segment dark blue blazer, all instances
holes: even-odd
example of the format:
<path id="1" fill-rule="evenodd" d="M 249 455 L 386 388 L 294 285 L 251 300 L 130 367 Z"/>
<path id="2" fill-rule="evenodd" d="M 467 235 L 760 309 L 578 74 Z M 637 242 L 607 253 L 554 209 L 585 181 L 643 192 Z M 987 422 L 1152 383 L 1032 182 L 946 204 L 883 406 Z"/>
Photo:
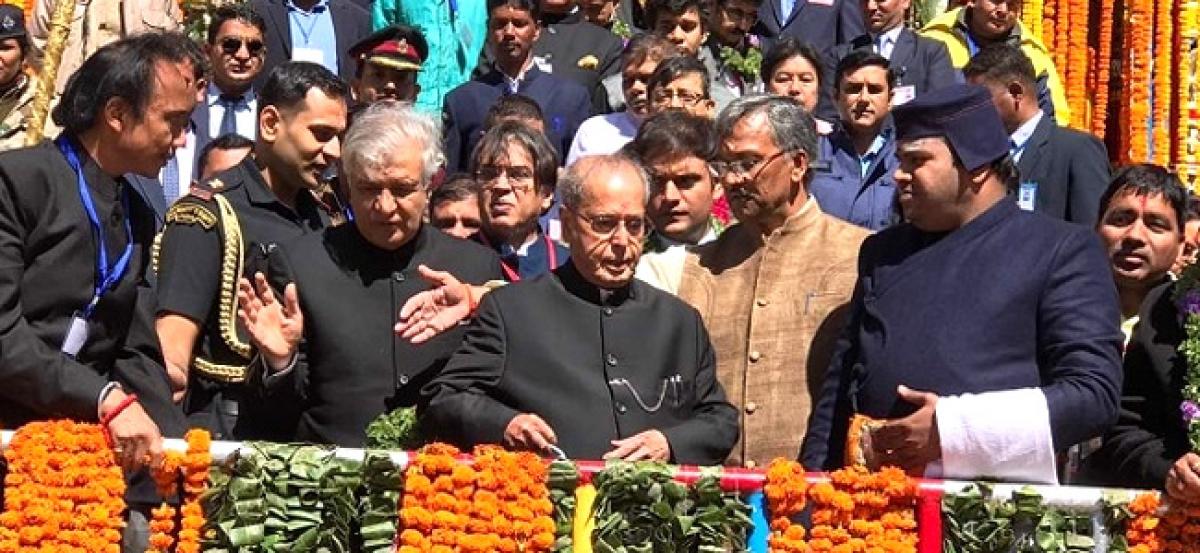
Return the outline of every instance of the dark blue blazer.
<path id="1" fill-rule="evenodd" d="M 149 178 L 130 173 L 124 176 L 130 186 L 154 211 L 157 230 L 163 228 L 167 206 L 161 183 L 155 178 Z M 182 181 L 181 185 L 185 184 L 191 181 Z"/>
<path id="2" fill-rule="evenodd" d="M 455 88 L 446 95 L 443 104 L 447 169 L 451 171 L 463 171 L 468 167 L 471 153 L 481 136 L 488 111 L 495 101 L 508 93 L 508 86 L 504 76 L 498 70 L 493 70 Z M 547 137 L 557 150 L 560 162 L 564 159 L 576 132 L 582 122 L 592 115 L 591 94 L 581 85 L 542 72 L 534 65 L 529 68 L 517 92 L 534 100 L 540 107 L 544 116 Z"/>
<path id="3" fill-rule="evenodd" d="M 1057 125 L 1052 116 L 1042 116 L 1017 165 L 1021 181 L 1036 183 L 1037 187 L 1034 209 L 1053 217 L 1080 224 L 1092 229 L 1099 217 L 1100 199 L 1107 187 L 1111 176 L 1108 154 L 1104 144 L 1093 135 Z"/>
<path id="4" fill-rule="evenodd" d="M 859 0 L 794 0 L 794 6 L 790 15 L 786 20 L 782 17 L 781 0 L 765 0 L 760 4 L 759 17 L 756 33 L 763 37 L 768 46 L 777 38 L 794 37 L 810 44 L 822 53 L 828 53 L 836 45 L 848 42 L 866 32 Z"/>
<path id="5" fill-rule="evenodd" d="M 356 70 L 356 61 L 349 56 L 348 51 L 358 41 L 372 32 L 370 14 L 357 3 L 346 0 L 330 0 L 328 5 L 332 15 L 338 58 L 338 75 L 347 82 L 353 78 Z M 251 8 L 264 18 L 267 28 L 265 39 L 267 45 L 263 69 L 254 82 L 254 89 L 261 91 L 271 70 L 278 65 L 290 60 L 292 55 L 292 44 L 288 13 L 285 0 L 251 0 Z"/>
<path id="6" fill-rule="evenodd" d="M 1041 388 L 1047 399 L 1054 445 L 1058 451 L 1102 434 L 1116 422 L 1122 380 L 1120 350 L 1122 339 L 1117 294 L 1103 246 L 1093 230 L 1018 209 L 1014 201 L 1005 198 L 963 227 L 948 234 L 926 234 L 905 223 L 868 237 L 861 248 L 858 279 L 847 324 L 837 346 L 810 421 L 802 452 L 803 465 L 813 468 L 841 466 L 849 416 L 854 412 L 881 419 L 910 415 L 915 408 L 897 397 L 896 390 L 899 384 L 945 396 L 1033 387 Z"/>
<path id="7" fill-rule="evenodd" d="M 814 176 L 809 186 L 809 191 L 825 213 L 859 226 L 873 230 L 880 230 L 899 222 L 900 215 L 897 200 L 894 173 L 898 163 L 895 153 L 895 140 L 890 123 L 882 131 L 886 137 L 885 143 L 863 177 L 859 158 L 851 138 L 839 125 L 831 134 L 820 137 L 818 146 L 819 164 L 815 164 Z"/>
<path id="8" fill-rule="evenodd" d="M 962 73 L 952 66 L 946 46 L 939 41 L 918 35 L 906 26 L 900 33 L 893 47 L 889 65 L 897 77 L 896 88 L 912 86 L 917 97 L 933 89 L 951 84 L 963 82 Z M 824 61 L 827 65 L 822 80 L 821 108 L 831 109 L 836 87 L 835 78 L 837 64 L 854 49 L 874 49 L 873 38 L 868 34 L 864 34 L 847 43 L 836 46 Z M 818 110 L 818 114 L 829 116 L 827 111 Z"/>

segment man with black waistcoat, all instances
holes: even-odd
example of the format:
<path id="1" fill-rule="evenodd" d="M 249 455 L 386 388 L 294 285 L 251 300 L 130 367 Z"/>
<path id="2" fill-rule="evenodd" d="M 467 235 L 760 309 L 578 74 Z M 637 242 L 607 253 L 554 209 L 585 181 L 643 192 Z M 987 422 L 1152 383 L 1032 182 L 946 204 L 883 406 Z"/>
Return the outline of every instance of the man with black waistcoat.
<path id="1" fill-rule="evenodd" d="M 350 223 L 287 241 L 269 251 L 269 272 L 256 274 L 253 283 L 244 278 L 239 286 L 240 316 L 260 354 L 251 374 L 251 383 L 269 409 L 301 406 L 300 422 L 290 440 L 363 447 L 367 425 L 385 411 L 416 404 L 420 387 L 436 375 L 463 337 L 459 328 L 417 348 L 394 334 L 392 329 L 403 302 L 426 288 L 420 266 L 438 267 L 469 283 L 480 284 L 501 278 L 497 256 L 480 245 L 450 237 L 423 222 L 431 179 L 441 164 L 441 141 L 436 121 L 394 101 L 380 101 L 359 113 L 346 136 L 342 168 L 354 219 Z"/>
<path id="2" fill-rule="evenodd" d="M 60 418 L 100 423 L 110 435 L 113 452 L 126 470 L 162 460 L 162 435 L 180 436 L 186 427 L 181 413 L 173 406 L 152 325 L 153 294 L 145 277 L 155 233 L 155 216 L 147 201 L 131 190 L 126 173 L 152 177 L 183 142 L 189 112 L 193 109 L 203 72 L 202 54 L 185 36 L 172 33 L 148 33 L 106 45 L 83 63 L 54 112 L 55 122 L 65 130 L 56 140 L 0 154 L 0 304 L 0 418 L 8 429 L 33 421 Z M 125 495 L 131 512 L 126 534 L 126 550 L 145 551 L 147 510 L 161 501 L 146 473 L 137 473 Z"/>
<path id="3" fill-rule="evenodd" d="M 236 320 L 236 285 L 247 265 L 268 244 L 319 231 L 329 225 L 329 217 L 312 193 L 320 184 L 320 174 L 340 158 L 340 134 L 345 130 L 348 93 L 346 85 L 328 70 L 309 62 L 290 62 L 276 68 L 261 91 L 258 137 L 252 154 L 235 167 L 202 183 L 168 210 L 158 258 L 159 302 L 156 326 L 177 401 L 181 400 L 191 425 L 209 429 L 217 439 L 282 439 L 289 436 L 295 423 L 295 409 L 254 410 L 259 403 L 246 400 L 245 369 L 255 353 Z"/>

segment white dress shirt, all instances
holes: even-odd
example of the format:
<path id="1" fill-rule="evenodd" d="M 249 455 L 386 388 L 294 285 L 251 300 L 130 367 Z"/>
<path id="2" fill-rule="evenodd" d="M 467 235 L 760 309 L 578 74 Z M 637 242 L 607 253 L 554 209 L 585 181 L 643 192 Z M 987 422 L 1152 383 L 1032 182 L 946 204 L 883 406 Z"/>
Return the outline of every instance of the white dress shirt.
<path id="1" fill-rule="evenodd" d="M 237 133 L 251 140 L 256 140 L 257 122 L 257 96 L 251 88 L 243 96 L 243 101 L 238 104 L 235 109 L 235 125 Z M 209 108 L 209 129 L 210 139 L 218 137 L 226 106 L 220 99 L 221 91 L 214 85 L 210 83 L 207 90 L 206 100 Z"/>
<path id="2" fill-rule="evenodd" d="M 878 54 L 890 60 L 896 43 L 904 27 L 903 25 L 899 25 L 874 38 L 874 47 Z"/>

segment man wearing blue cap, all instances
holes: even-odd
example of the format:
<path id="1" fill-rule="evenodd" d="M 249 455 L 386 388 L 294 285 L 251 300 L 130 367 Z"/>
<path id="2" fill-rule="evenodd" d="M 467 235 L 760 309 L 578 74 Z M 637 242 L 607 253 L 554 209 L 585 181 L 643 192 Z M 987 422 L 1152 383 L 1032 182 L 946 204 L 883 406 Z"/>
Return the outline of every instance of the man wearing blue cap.
<path id="1" fill-rule="evenodd" d="M 801 454 L 807 467 L 840 466 L 851 416 L 859 414 L 872 418 L 859 445 L 868 465 L 898 465 L 915 474 L 965 479 L 986 476 L 1013 481 L 1056 482 L 1056 453 L 1103 433 L 1116 420 L 1121 377 L 1117 292 L 1107 274 L 1103 247 L 1089 229 L 1019 209 L 1012 195 L 1017 174 L 1009 155 L 1007 134 L 985 87 L 954 85 L 927 93 L 894 111 L 900 166 L 894 174 L 905 222 L 868 238 L 860 251 L 858 280 L 847 325 L 833 357 Z"/>

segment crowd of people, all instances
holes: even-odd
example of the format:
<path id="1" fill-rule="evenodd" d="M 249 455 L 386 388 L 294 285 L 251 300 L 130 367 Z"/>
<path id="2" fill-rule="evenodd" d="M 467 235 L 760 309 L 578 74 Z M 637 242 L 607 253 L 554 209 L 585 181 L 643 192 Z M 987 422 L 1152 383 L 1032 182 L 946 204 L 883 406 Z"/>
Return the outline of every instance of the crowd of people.
<path id="1" fill-rule="evenodd" d="M 398 408 L 416 408 L 423 436 L 467 447 L 486 442 L 568 457 L 758 467 L 777 457 L 798 458 L 810 469 L 896 465 L 915 475 L 1160 488 L 1182 501 L 1200 502 L 1200 456 L 1192 452 L 1180 404 L 1186 360 L 1177 348 L 1188 335 L 1171 292 L 1200 245 L 1200 203 L 1168 169 L 1146 164 L 1111 169 L 1104 143 L 1070 127 L 1061 81 L 1045 46 L 1019 22 L 1020 0 L 965 0 L 920 29 L 908 28 L 909 0 L 372 0 L 253 0 L 216 7 L 202 41 L 183 36 L 174 0 L 123 1 L 140 10 L 92 29 L 108 0 L 78 5 L 44 142 L 23 148 L 52 3 L 38 2 L 27 24 L 19 7 L 0 4 L 0 420 L 8 429 L 36 419 L 63 417 L 102 423 L 131 479 L 128 547 L 145 544 L 145 512 L 160 501 L 143 468 L 162 459 L 162 439 L 202 426 L 217 439 L 295 441 L 363 447 L 369 422 Z"/>

